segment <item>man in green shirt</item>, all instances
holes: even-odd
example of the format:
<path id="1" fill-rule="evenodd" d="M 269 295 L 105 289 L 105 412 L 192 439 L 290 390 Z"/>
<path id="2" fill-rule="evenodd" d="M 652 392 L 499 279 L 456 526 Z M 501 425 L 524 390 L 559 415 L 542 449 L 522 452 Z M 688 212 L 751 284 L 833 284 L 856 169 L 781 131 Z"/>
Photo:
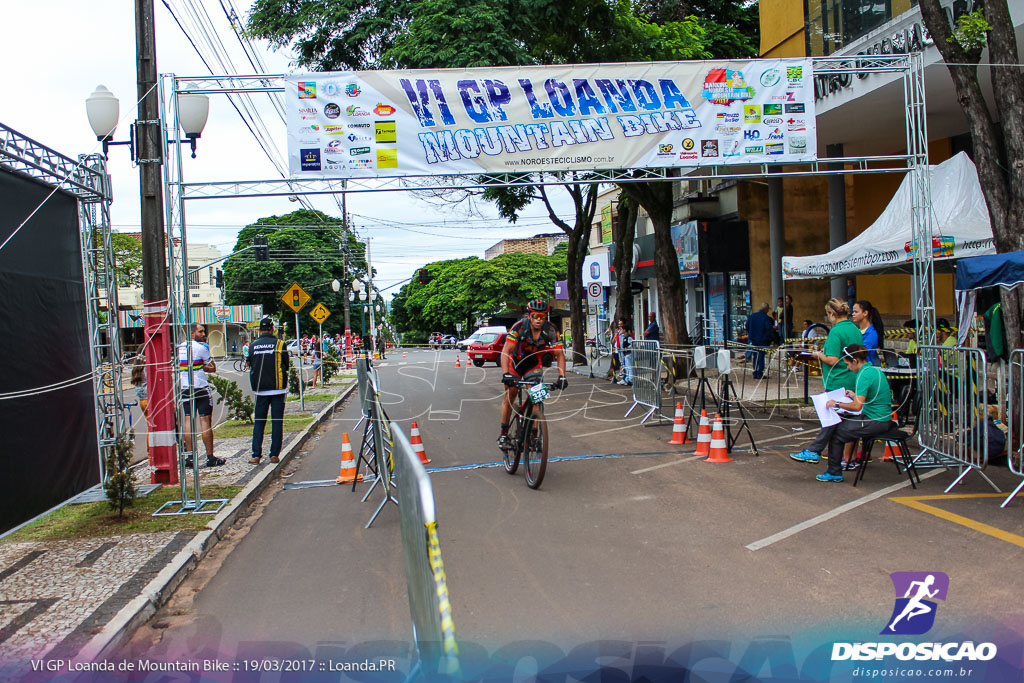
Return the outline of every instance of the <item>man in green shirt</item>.
<path id="1" fill-rule="evenodd" d="M 824 482 L 843 482 L 843 469 L 856 469 L 857 465 L 843 461 L 845 445 L 859 439 L 879 436 L 893 427 L 891 390 L 887 379 L 881 370 L 867 362 L 867 349 L 862 345 L 855 344 L 846 347 L 841 351 L 844 364 L 855 378 L 855 389 L 847 392 L 847 401 L 829 400 L 828 408 L 840 408 L 860 415 L 851 415 L 838 424 L 822 429 L 814 441 L 805 450 L 789 455 L 792 459 L 802 462 L 817 463 L 823 450 L 827 445 L 829 454 L 827 472 L 817 475 L 816 480 Z"/>

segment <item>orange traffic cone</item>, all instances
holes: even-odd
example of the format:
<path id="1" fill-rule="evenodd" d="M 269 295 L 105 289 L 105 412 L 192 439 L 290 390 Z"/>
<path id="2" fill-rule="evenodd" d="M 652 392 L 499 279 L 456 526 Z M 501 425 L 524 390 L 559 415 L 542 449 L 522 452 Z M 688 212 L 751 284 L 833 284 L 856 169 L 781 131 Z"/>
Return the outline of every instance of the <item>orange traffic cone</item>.
<path id="1" fill-rule="evenodd" d="M 406 352 L 403 351 L 402 360 L 406 359 Z"/>
<path id="2" fill-rule="evenodd" d="M 458 354 L 457 355 L 455 366 L 456 370 L 457 369 L 461 368 L 460 362 L 460 358 Z"/>
<path id="3" fill-rule="evenodd" d="M 668 443 L 674 445 L 683 445 L 691 442 L 687 437 L 683 414 L 683 409 L 680 402 L 677 402 L 675 410 L 672 438 Z"/>
<path id="4" fill-rule="evenodd" d="M 892 447 L 890 443 L 886 443 L 883 456 L 883 461 L 889 460 L 898 457 L 898 451 Z M 893 411 L 892 416 L 892 422 L 898 422 L 898 417 L 896 411 Z M 862 459 L 866 459 L 866 455 L 862 454 Z"/>
<path id="5" fill-rule="evenodd" d="M 414 420 L 411 425 L 410 438 L 410 443 L 414 451 L 419 457 L 421 464 L 427 464 L 431 462 L 426 456 L 424 447 L 417 424 Z"/>
<path id="6" fill-rule="evenodd" d="M 357 473 L 356 463 L 350 441 L 348 433 L 343 433 L 342 438 L 342 445 L 340 471 L 339 475 L 335 482 L 339 484 L 351 483 L 363 480 L 363 475 Z"/>
<path id="7" fill-rule="evenodd" d="M 710 425 L 707 415 L 706 410 L 702 409 L 700 418 L 696 450 L 694 455 L 706 456 L 710 455 L 710 451 L 712 436 Z"/>
<path id="8" fill-rule="evenodd" d="M 728 450 L 723 427 L 719 414 L 715 414 L 714 425 L 710 450 L 710 456 L 704 462 L 719 463 L 731 462 L 734 460 L 728 456 Z"/>

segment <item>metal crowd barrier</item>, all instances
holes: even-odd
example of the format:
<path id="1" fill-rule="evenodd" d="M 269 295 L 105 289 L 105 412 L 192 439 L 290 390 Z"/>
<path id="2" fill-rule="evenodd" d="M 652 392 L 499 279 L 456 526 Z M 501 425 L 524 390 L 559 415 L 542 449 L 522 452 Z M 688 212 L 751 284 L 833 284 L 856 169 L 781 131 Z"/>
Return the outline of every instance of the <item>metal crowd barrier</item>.
<path id="1" fill-rule="evenodd" d="M 1024 359 L 1024 349 L 1014 349 L 1010 354 L 1009 363 L 1007 423 L 1008 427 L 1007 444 L 1008 465 L 1011 472 L 1024 478 L 1024 406 Z M 1024 487 L 1024 479 L 1020 483 L 1000 506 L 1005 508 L 1011 501 Z"/>
<path id="2" fill-rule="evenodd" d="M 390 421 L 380 401 L 379 382 L 376 371 L 366 357 L 357 359 L 357 383 L 359 387 L 362 415 L 357 425 L 366 419 L 356 470 L 360 470 L 363 463 L 367 465 L 368 471 L 374 475 L 373 483 L 362 499 L 364 503 L 379 485 L 383 489 L 384 499 L 372 515 L 365 528 L 369 528 L 390 501 L 399 504 L 393 493 L 394 485 L 393 477 L 394 471 L 394 441 L 389 425 Z M 351 484 L 354 491 L 359 478 Z"/>
<path id="3" fill-rule="evenodd" d="M 418 662 L 405 680 L 410 680 L 421 673 L 429 680 L 439 675 L 457 680 L 460 676 L 459 655 L 451 607 L 439 542 L 432 485 L 426 471 L 398 424 L 391 423 L 389 429 L 394 438 L 396 477 L 402 502 L 400 509 L 401 535 L 411 618 Z"/>
<path id="4" fill-rule="evenodd" d="M 652 415 L 656 415 L 659 420 L 665 419 L 662 413 L 662 397 L 660 377 L 661 373 L 661 355 L 659 342 L 647 340 L 635 340 L 630 344 L 632 365 L 632 390 L 633 404 L 626 413 L 626 417 L 639 405 L 649 409 L 640 421 L 645 423 Z"/>
<path id="5" fill-rule="evenodd" d="M 997 492 L 1001 490 L 982 472 L 989 458 L 986 360 L 983 351 L 977 348 L 933 346 L 919 346 L 918 371 L 921 406 L 918 418 L 918 439 L 923 450 L 915 459 L 915 463 L 939 466 L 962 468 L 961 472 L 945 491 L 949 493 L 970 471 L 977 471 Z"/>

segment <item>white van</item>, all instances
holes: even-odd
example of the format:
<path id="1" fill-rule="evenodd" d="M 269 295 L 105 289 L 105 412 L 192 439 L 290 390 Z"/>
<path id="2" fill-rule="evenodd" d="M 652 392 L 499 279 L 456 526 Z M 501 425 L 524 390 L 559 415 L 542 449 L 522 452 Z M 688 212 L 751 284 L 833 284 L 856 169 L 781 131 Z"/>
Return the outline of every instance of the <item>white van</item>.
<path id="1" fill-rule="evenodd" d="M 458 350 L 464 351 L 479 337 L 484 334 L 489 333 L 506 334 L 507 330 L 506 326 L 500 325 L 498 326 L 486 326 L 478 328 L 475 332 L 465 339 L 458 341 L 457 346 Z"/>

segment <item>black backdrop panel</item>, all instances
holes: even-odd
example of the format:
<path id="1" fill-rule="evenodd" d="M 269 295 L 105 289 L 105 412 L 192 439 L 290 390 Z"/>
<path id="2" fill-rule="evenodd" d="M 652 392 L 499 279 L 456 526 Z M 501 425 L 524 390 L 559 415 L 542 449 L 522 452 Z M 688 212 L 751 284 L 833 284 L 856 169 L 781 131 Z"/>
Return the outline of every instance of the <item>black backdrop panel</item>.
<path id="1" fill-rule="evenodd" d="M 45 204 L 0 252 L 0 356 L 4 365 L 0 375 L 0 394 L 27 390 L 89 375 L 91 370 L 76 198 L 59 190 L 46 200 L 53 188 L 0 169 L 0 243 L 45 200 Z M 5 531 L 99 482 L 93 384 L 89 380 L 70 387 L 19 398 L 0 400 L 0 532 Z"/>

